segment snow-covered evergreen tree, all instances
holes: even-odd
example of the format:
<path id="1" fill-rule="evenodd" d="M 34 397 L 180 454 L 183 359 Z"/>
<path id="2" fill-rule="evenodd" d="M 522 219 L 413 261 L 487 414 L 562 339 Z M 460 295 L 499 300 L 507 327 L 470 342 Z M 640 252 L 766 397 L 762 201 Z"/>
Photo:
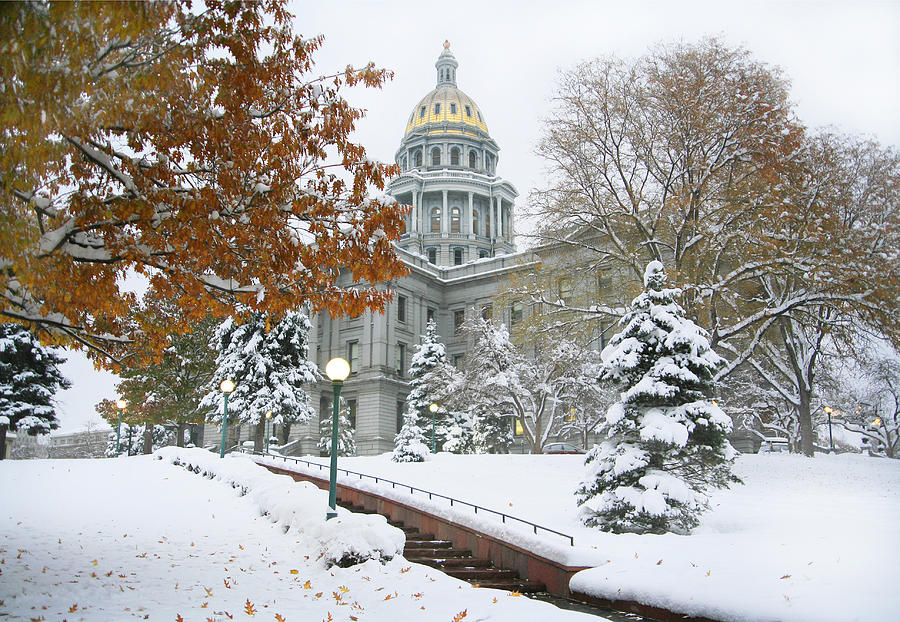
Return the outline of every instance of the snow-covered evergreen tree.
<path id="1" fill-rule="evenodd" d="M 408 408 L 403 415 L 403 424 L 395 439 L 395 447 L 391 459 L 395 462 L 424 462 L 430 454 L 429 442 L 420 424 L 419 416 Z"/>
<path id="2" fill-rule="evenodd" d="M 428 409 L 431 404 L 437 401 L 434 386 L 424 381 L 425 376 L 436 369 L 448 365 L 444 344 L 439 341 L 434 321 L 430 320 L 426 326 L 426 332 L 411 359 L 410 367 L 408 371 L 410 391 L 406 400 L 406 407 L 403 417 L 404 423 L 395 439 L 395 449 L 391 459 L 397 462 L 422 462 L 430 451 L 431 430 L 425 431 L 422 424 L 427 421 L 429 429 L 432 415 Z M 445 439 L 443 435 L 436 435 L 435 442 L 436 450 L 440 450 Z M 444 430 L 443 413 L 441 413 L 441 430 Z M 421 444 L 425 444 L 427 451 L 423 454 Z"/>
<path id="3" fill-rule="evenodd" d="M 271 411 L 270 425 L 278 425 L 307 422 L 315 414 L 303 385 L 316 382 L 320 376 L 316 366 L 308 360 L 308 333 L 310 324 L 304 312 L 290 311 L 273 326 L 264 314 L 252 314 L 244 324 L 238 324 L 231 317 L 220 325 L 213 340 L 217 350 L 216 369 L 208 392 L 200 405 L 213 413 L 207 416 L 209 422 L 221 423 L 223 398 L 218 384 L 225 379 L 231 379 L 236 385 L 228 400 L 229 425 L 236 423 L 256 425 L 257 429 L 255 450 L 262 452 L 265 434 L 266 414 Z"/>
<path id="4" fill-rule="evenodd" d="M 17 324 L 1 324 L 0 329 L 0 459 L 5 458 L 7 430 L 22 432 L 32 436 L 48 433 L 59 426 L 55 413 L 53 398 L 57 388 L 67 388 L 72 385 L 61 373 L 57 367 L 65 361 L 56 352 L 41 345 L 30 331 Z"/>
<path id="5" fill-rule="evenodd" d="M 514 442 L 510 422 L 510 416 L 504 416 L 497 413 L 494 409 L 479 403 L 474 405 L 472 418 L 473 438 L 474 449 L 476 453 L 509 453 L 509 446 Z"/>
<path id="6" fill-rule="evenodd" d="M 356 455 L 356 448 L 354 436 L 355 431 L 350 420 L 350 411 L 342 396 L 340 403 L 338 429 L 338 456 L 351 456 Z M 317 446 L 321 456 L 331 456 L 332 425 L 333 419 L 332 410 L 329 408 L 327 417 L 320 417 L 320 439 Z"/>
<path id="7" fill-rule="evenodd" d="M 121 426 L 119 441 L 119 455 L 140 455 L 144 453 L 144 440 L 145 424 L 135 424 L 131 425 L 123 422 Z M 162 447 L 176 444 L 176 431 L 161 425 L 154 425 L 152 429 L 152 452 Z M 115 428 L 108 434 L 105 455 L 111 457 L 116 457 L 116 442 L 117 432 Z"/>
<path id="8" fill-rule="evenodd" d="M 714 373 L 723 360 L 711 350 L 705 331 L 684 316 L 684 311 L 676 302 L 681 290 L 666 288 L 666 275 L 661 261 L 651 261 L 644 272 L 645 291 L 633 301 L 631 310 L 620 320 L 624 328 L 602 352 L 601 381 L 613 382 L 625 390 L 607 412 L 608 439 L 589 453 L 586 459 L 587 473 L 576 492 L 583 523 L 610 531 L 643 533 L 686 532 L 698 524 L 700 514 L 707 506 L 706 492 L 711 486 L 723 487 L 736 480 L 729 471 L 736 454 L 725 437 L 732 429 L 731 419 L 711 400 Z"/>
<path id="9" fill-rule="evenodd" d="M 476 452 L 476 447 L 475 438 L 476 432 L 473 423 L 473 418 L 466 412 L 450 412 L 446 421 L 446 431 L 444 432 L 445 440 L 441 450 L 457 454 L 471 454 Z"/>

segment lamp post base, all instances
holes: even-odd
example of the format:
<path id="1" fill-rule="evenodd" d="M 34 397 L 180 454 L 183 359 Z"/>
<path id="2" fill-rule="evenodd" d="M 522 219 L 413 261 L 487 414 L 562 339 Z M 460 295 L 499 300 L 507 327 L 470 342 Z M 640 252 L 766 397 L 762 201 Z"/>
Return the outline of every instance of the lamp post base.
<path id="1" fill-rule="evenodd" d="M 328 512 L 326 515 L 326 520 L 329 520 L 337 517 L 337 513 L 335 512 Z"/>

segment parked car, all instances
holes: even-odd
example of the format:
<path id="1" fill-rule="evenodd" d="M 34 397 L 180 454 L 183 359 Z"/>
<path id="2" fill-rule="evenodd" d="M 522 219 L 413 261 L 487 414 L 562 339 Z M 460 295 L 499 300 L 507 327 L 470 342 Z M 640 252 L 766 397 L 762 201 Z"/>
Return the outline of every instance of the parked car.
<path id="1" fill-rule="evenodd" d="M 582 449 L 568 443 L 557 442 L 546 444 L 542 452 L 545 454 L 585 454 L 586 452 Z"/>

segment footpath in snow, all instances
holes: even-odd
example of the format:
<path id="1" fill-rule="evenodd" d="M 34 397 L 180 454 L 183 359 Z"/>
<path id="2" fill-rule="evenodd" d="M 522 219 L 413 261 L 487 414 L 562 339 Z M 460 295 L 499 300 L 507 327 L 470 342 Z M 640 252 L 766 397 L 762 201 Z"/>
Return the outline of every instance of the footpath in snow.
<path id="1" fill-rule="evenodd" d="M 0 515 L 0 620 L 97 621 L 147 620 L 173 622 L 252 620 L 304 622 L 331 621 L 455 621 L 481 620 L 527 622 L 598 620 L 595 616 L 566 611 L 507 592 L 477 588 L 425 566 L 409 563 L 400 554 L 384 564 L 373 559 L 348 568 L 327 565 L 344 552 L 389 554 L 403 548 L 402 534 L 379 517 L 351 514 L 339 508 L 339 518 L 325 523 L 328 493 L 268 472 L 240 455 L 223 459 L 202 450 L 162 450 L 165 461 L 149 456 L 101 460 L 0 461 L 4 498 Z M 216 475 L 210 480 L 169 462 L 177 457 Z"/>
<path id="2" fill-rule="evenodd" d="M 746 484 L 713 494 L 710 510 L 692 535 L 639 536 L 606 534 L 579 524 L 573 491 L 583 474 L 583 456 L 488 455 L 462 456 L 439 454 L 426 463 L 392 463 L 387 455 L 340 459 L 338 466 L 433 491 L 522 518 L 574 536 L 575 547 L 562 538 L 543 534 L 537 539 L 530 528 L 457 506 L 381 482 L 343 476 L 338 481 L 413 505 L 515 543 L 567 565 L 594 567 L 573 577 L 571 588 L 603 598 L 631 600 L 696 616 L 739 621 L 875 622 L 900 619 L 900 593 L 894 588 L 900 540 L 900 461 L 856 455 L 817 455 L 814 459 L 778 454 L 740 456 L 735 471 Z M 323 470 L 300 468 L 321 477 Z M 306 457 L 310 461 L 327 464 L 327 459 Z M 274 458 L 265 458 L 282 467 L 286 463 Z"/>

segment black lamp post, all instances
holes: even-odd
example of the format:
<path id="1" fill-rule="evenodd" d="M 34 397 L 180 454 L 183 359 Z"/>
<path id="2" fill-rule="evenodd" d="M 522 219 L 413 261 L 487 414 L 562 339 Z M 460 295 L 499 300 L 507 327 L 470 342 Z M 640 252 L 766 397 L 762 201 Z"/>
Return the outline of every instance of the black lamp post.
<path id="1" fill-rule="evenodd" d="M 833 409 L 829 406 L 825 406 L 824 411 L 827 415 L 828 419 L 829 435 L 830 453 L 834 453 L 834 449 L 832 433 L 832 417 Z"/>
<path id="2" fill-rule="evenodd" d="M 225 453 L 226 435 L 228 412 L 228 395 L 234 390 L 235 386 L 234 382 L 229 379 L 224 379 L 219 386 L 224 395 L 224 407 L 222 425 L 222 431 L 220 449 L 220 458 L 223 458 Z"/>
<path id="3" fill-rule="evenodd" d="M 333 413 L 330 464 L 329 495 L 329 506 L 330 510 L 326 515 L 326 521 L 336 517 L 336 486 L 339 416 L 339 402 L 341 389 L 344 381 L 350 374 L 350 365 L 345 359 L 338 357 L 330 360 L 326 365 L 325 372 L 327 377 L 332 381 L 334 394 L 333 403 Z"/>

